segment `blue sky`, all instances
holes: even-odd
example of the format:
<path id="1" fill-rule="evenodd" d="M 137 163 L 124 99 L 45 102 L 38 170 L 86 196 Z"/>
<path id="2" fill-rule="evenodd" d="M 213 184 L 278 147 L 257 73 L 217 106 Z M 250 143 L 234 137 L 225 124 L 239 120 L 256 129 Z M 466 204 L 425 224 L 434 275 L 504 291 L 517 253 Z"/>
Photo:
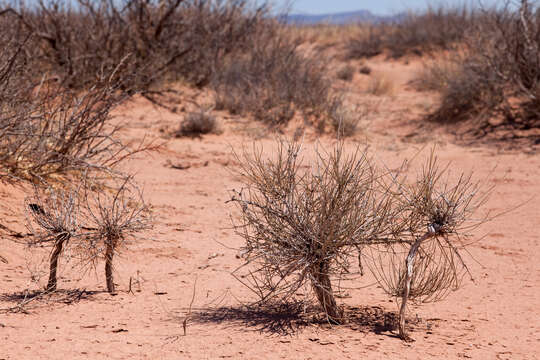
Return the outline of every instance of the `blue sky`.
<path id="1" fill-rule="evenodd" d="M 343 12 L 364 9 L 370 10 L 374 13 L 382 15 L 394 14 L 406 10 L 417 10 L 425 8 L 430 4 L 435 5 L 440 4 L 451 5 L 467 3 L 471 3 L 471 1 L 461 0 L 445 0 L 441 1 L 433 0 L 295 0 L 291 1 L 283 0 L 274 0 L 273 3 L 278 7 L 282 6 L 287 3 L 292 3 L 292 13 L 306 13 L 313 14 Z M 481 3 L 485 6 L 490 6 L 500 2 L 500 0 L 482 0 Z M 477 4 L 480 1 L 473 0 L 472 3 Z"/>

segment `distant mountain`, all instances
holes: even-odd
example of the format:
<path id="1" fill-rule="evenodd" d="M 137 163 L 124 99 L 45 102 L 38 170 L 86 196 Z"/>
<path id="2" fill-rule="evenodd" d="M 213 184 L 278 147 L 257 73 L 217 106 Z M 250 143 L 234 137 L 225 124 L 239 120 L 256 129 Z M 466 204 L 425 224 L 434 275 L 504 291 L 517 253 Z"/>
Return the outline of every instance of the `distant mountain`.
<path id="1" fill-rule="evenodd" d="M 368 23 L 393 22 L 402 18 L 403 14 L 400 14 L 392 16 L 382 16 L 376 15 L 367 10 L 358 10 L 358 11 L 335 13 L 311 15 L 313 14 L 293 14 L 283 15 L 283 20 L 287 23 L 297 25 L 311 25 L 321 23 L 336 25 L 348 24 L 361 22 Z"/>

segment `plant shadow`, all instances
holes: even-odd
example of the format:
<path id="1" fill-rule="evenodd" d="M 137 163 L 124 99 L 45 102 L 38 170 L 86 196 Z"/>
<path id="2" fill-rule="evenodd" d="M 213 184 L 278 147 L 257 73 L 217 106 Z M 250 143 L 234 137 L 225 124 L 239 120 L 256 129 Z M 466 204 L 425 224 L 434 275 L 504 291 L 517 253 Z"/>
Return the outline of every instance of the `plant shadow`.
<path id="1" fill-rule="evenodd" d="M 14 312 L 29 313 L 29 310 L 37 307 L 54 303 L 57 304 L 59 303 L 69 305 L 84 300 L 90 299 L 101 291 L 90 291 L 83 289 L 58 289 L 53 291 L 45 290 L 26 290 L 18 292 L 0 294 L 0 302 L 16 303 L 11 307 L 0 309 L 0 313 Z"/>
<path id="2" fill-rule="evenodd" d="M 212 323 L 223 324 L 229 324 L 229 326 L 245 326 L 260 332 L 272 335 L 294 335 L 306 327 L 314 325 L 331 328 L 335 326 L 346 327 L 356 331 L 377 333 L 378 334 L 389 332 L 388 336 L 396 336 L 390 333 L 396 329 L 397 317 L 396 312 L 389 312 L 381 307 L 374 306 L 356 307 L 344 307 L 344 321 L 342 325 L 331 325 L 319 308 L 302 302 L 293 303 L 265 305 L 249 305 L 221 307 L 213 309 L 203 309 L 193 313 L 190 318 L 191 322 L 202 324 Z"/>

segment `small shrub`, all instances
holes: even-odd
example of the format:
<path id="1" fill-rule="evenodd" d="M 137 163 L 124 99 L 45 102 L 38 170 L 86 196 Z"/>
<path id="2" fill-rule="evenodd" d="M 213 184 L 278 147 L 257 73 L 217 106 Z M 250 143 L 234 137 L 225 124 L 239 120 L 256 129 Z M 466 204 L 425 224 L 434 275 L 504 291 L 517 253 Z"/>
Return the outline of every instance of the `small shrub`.
<path id="1" fill-rule="evenodd" d="M 131 182 L 131 177 L 126 177 L 111 193 L 105 192 L 92 192 L 86 191 L 84 197 L 84 204 L 85 216 L 89 224 L 86 228 L 91 230 L 82 235 L 85 241 L 80 243 L 82 245 L 80 250 L 87 259 L 96 259 L 100 256 L 104 256 L 105 264 L 105 276 L 108 293 L 115 293 L 115 287 L 113 273 L 113 260 L 115 255 L 128 245 L 129 240 L 135 239 L 135 233 L 151 228 L 151 220 L 148 207 L 144 202 L 141 192 Z"/>
<path id="2" fill-rule="evenodd" d="M 198 112 L 194 112 L 188 113 L 184 120 L 182 122 L 179 130 L 175 132 L 175 137 L 183 137 L 187 136 L 192 137 L 199 137 L 202 135 L 212 133 L 217 130 L 217 121 L 216 117 L 208 113 L 209 112 L 200 111 Z"/>
<path id="3" fill-rule="evenodd" d="M 350 81 L 353 79 L 355 71 L 354 67 L 352 65 L 348 64 L 339 69 L 336 75 L 338 79 L 346 81 Z"/>
<path id="4" fill-rule="evenodd" d="M 79 205 L 76 191 L 55 190 L 49 187 L 42 195 L 36 186 L 33 197 L 26 199 L 26 207 L 27 218 L 32 219 L 26 223 L 33 236 L 30 240 L 29 245 L 36 245 L 43 246 L 52 245 L 53 249 L 50 256 L 49 277 L 46 288 L 47 291 L 55 291 L 57 287 L 57 271 L 59 258 L 69 245 L 71 240 L 79 235 L 80 228 L 79 221 Z M 33 223 L 38 226 L 33 227 Z"/>
<path id="5" fill-rule="evenodd" d="M 401 224 L 394 228 L 394 241 L 390 244 L 378 245 L 370 248 L 376 252 L 367 258 L 369 266 L 378 282 L 388 294 L 401 299 L 398 328 L 400 337 L 405 340 L 409 340 L 405 325 L 405 318 L 408 300 L 424 303 L 438 301 L 446 297 L 451 291 L 459 288 L 464 274 L 470 274 L 462 254 L 470 243 L 471 231 L 495 217 L 488 212 L 481 216 L 476 213 L 484 205 L 491 193 L 492 187 L 486 187 L 472 180 L 472 174 L 461 174 L 453 181 L 449 179 L 450 169 L 439 165 L 433 149 L 431 154 L 414 181 L 409 182 L 404 174 L 393 177 L 390 182 L 397 192 L 397 217 L 391 220 Z"/>
<path id="6" fill-rule="evenodd" d="M 108 292 L 114 293 L 115 289 L 113 278 L 113 256 L 138 232 L 151 227 L 151 221 L 148 215 L 148 208 L 144 203 L 141 195 L 131 182 L 129 177 L 122 181 L 116 189 L 102 188 L 102 184 L 89 184 L 86 179 L 79 183 L 81 187 L 73 190 L 56 190 L 49 186 L 44 192 L 36 187 L 34 196 L 26 200 L 25 206 L 28 219 L 27 225 L 33 235 L 28 244 L 32 246 L 52 246 L 53 250 L 50 255 L 49 278 L 46 288 L 47 291 L 54 291 L 57 287 L 57 276 L 58 262 L 61 256 L 67 252 L 78 261 L 78 265 L 84 267 L 95 263 L 102 256 L 105 260 L 105 275 Z"/>
<path id="7" fill-rule="evenodd" d="M 372 71 L 372 70 L 369 66 L 365 65 L 363 66 L 361 66 L 359 70 L 360 73 L 366 75 L 370 75 Z"/>

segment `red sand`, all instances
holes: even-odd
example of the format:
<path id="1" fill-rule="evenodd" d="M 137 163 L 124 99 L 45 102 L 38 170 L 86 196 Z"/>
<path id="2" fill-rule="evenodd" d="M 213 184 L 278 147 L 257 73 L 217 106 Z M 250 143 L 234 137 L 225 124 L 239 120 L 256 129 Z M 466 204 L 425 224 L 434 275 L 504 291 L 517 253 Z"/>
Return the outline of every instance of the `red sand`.
<path id="1" fill-rule="evenodd" d="M 224 133 L 197 139 L 169 139 L 162 152 L 139 156 L 126 163 L 125 170 L 134 171 L 154 212 L 157 225 L 131 245 L 116 262 L 117 297 L 105 294 L 102 266 L 83 277 L 75 270 L 63 266 L 59 283 L 61 289 L 85 289 L 98 292 L 71 304 L 37 301 L 28 305 L 28 314 L 0 311 L 0 359 L 70 359 L 87 358 L 140 359 L 432 359 L 537 359 L 540 348 L 540 267 L 538 259 L 540 248 L 537 226 L 540 222 L 539 192 L 540 159 L 537 155 L 501 152 L 492 147 L 464 147 L 452 144 L 450 137 L 438 132 L 422 132 L 413 122 L 434 100 L 425 94 L 415 92 L 406 83 L 420 66 L 378 62 L 371 65 L 394 81 L 393 93 L 379 98 L 370 96 L 377 104 L 377 112 L 371 112 L 364 126 L 369 125 L 366 130 L 347 142 L 349 146 L 366 141 L 378 160 L 394 164 L 422 148 L 436 144 L 442 162 L 451 161 L 456 170 L 473 171 L 478 178 L 489 177 L 498 185 L 485 208 L 500 212 L 524 204 L 479 230 L 477 236 L 488 235 L 469 248 L 473 259 L 467 259 L 476 282 L 465 281 L 464 286 L 442 302 L 411 308 L 409 316 L 420 320 L 412 333 L 415 343 L 404 343 L 388 332 L 377 333 L 361 320 L 344 326 L 312 325 L 297 328 L 287 336 L 267 329 L 273 323 L 240 312 L 220 320 L 218 314 L 202 310 L 226 306 L 239 307 L 240 301 L 255 300 L 249 292 L 228 273 L 241 263 L 234 249 L 243 242 L 230 228 L 229 214 L 235 209 L 227 204 L 228 190 L 241 186 L 230 171 L 236 167 L 231 151 L 267 132 L 257 124 L 219 114 Z M 0 310 L 17 304 L 7 299 L 8 294 L 38 287 L 30 278 L 31 266 L 47 254 L 45 250 L 29 253 L 1 230 L 2 253 L 10 264 L 0 263 Z M 130 126 L 123 134 L 127 139 L 141 139 L 143 135 L 158 137 L 163 127 L 176 127 L 181 117 L 153 107 L 144 101 L 135 101 L 117 113 Z M 366 287 L 374 280 L 368 275 L 348 285 L 350 297 L 340 299 L 358 318 L 372 311 L 397 311 L 396 303 L 389 300 L 377 286 Z M 17 231 L 24 231 L 23 189 L 0 185 L 0 223 Z M 182 325 L 192 299 L 195 280 L 193 318 L 187 324 L 186 337 Z M 358 93 L 366 77 L 356 73 L 352 88 Z M 259 140 L 269 148 L 275 145 L 272 133 Z M 319 140 L 323 146 L 331 146 L 334 140 L 327 135 Z M 317 140 L 309 129 L 305 141 L 308 146 Z M 171 168 L 170 163 L 190 168 L 182 170 Z M 127 293 L 130 277 L 134 293 Z M 44 275 L 39 285 L 44 286 Z"/>

